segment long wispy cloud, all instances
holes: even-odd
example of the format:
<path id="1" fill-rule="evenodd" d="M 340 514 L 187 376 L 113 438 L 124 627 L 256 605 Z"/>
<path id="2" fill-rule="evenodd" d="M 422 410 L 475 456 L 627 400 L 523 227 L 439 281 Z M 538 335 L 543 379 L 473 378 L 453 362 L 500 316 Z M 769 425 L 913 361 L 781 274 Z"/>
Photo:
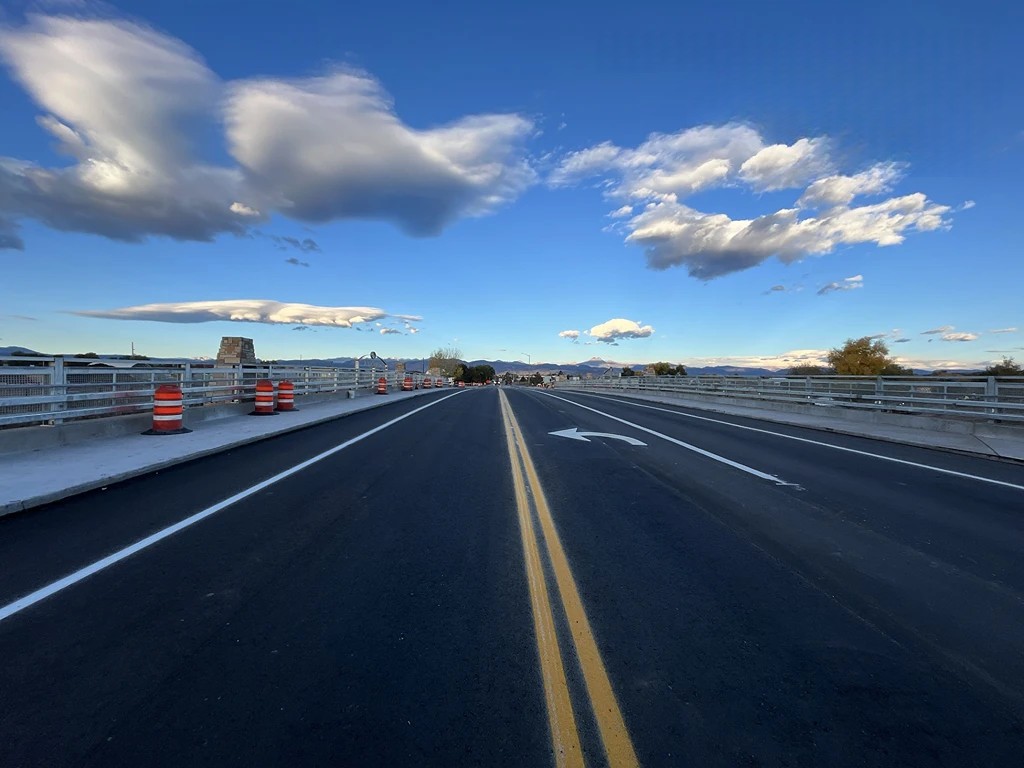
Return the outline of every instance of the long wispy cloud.
<path id="1" fill-rule="evenodd" d="M 1018 327 L 1005 327 L 1007 328 L 994 329 L 989 331 L 989 333 L 996 334 L 1001 334 L 1014 333 L 1018 332 Z"/>
<path id="2" fill-rule="evenodd" d="M 276 212 L 305 223 L 357 218 L 386 220 L 413 236 L 435 235 L 457 218 L 485 214 L 516 197 L 537 178 L 523 147 L 534 130 L 532 121 L 514 113 L 471 115 L 432 129 L 414 129 L 401 121 L 382 85 L 364 72 L 333 70 L 319 77 L 291 80 L 267 78 L 222 81 L 194 50 L 181 41 L 127 21 L 33 15 L 25 25 L 0 27 L 0 59 L 43 112 L 37 121 L 72 163 L 51 168 L 15 158 L 0 158 L 0 248 L 23 248 L 16 226 L 18 219 L 34 219 L 59 230 L 88 232 L 131 242 L 157 234 L 183 240 L 209 240 L 223 233 L 242 234 Z M 222 129 L 232 163 L 217 165 L 204 161 L 198 150 L 203 134 Z"/>
<path id="3" fill-rule="evenodd" d="M 801 138 L 790 144 L 768 144 L 758 129 L 745 124 L 694 127 L 671 134 L 655 133 L 635 148 L 622 148 L 608 141 L 567 155 L 547 179 L 552 186 L 567 186 L 597 177 L 602 180 L 606 198 L 617 207 L 612 216 L 629 217 L 618 225 L 628 241 L 644 248 L 649 266 L 657 270 L 683 265 L 694 278 L 710 279 L 755 266 L 773 256 L 786 263 L 834 251 L 841 246 L 868 243 L 886 247 L 901 243 L 909 232 L 933 230 L 949 226 L 950 207 L 932 202 L 922 192 L 884 198 L 904 176 L 905 167 L 896 163 L 878 163 L 853 174 L 840 173 L 826 137 Z M 802 189 L 793 205 L 753 218 L 734 218 L 724 212 L 702 212 L 683 202 L 696 193 L 719 187 L 735 187 L 754 192 Z M 883 197 L 873 203 L 857 200 L 866 197 Z"/>
<path id="4" fill-rule="evenodd" d="M 944 334 L 950 332 L 954 330 L 954 326 L 950 325 L 945 325 L 934 328 L 921 332 L 921 335 L 939 335 Z"/>
<path id="5" fill-rule="evenodd" d="M 420 316 L 396 314 L 374 307 L 334 307 L 256 299 L 246 300 L 229 300 L 158 303 L 107 310 L 84 310 L 72 312 L 78 316 L 123 320 L 141 320 L 171 323 L 197 323 L 223 321 L 310 326 L 328 326 L 348 328 L 389 318 L 411 323 L 421 321 Z"/>
<path id="6" fill-rule="evenodd" d="M 979 334 L 970 332 L 952 332 L 948 333 L 944 333 L 941 337 L 942 341 L 955 342 L 968 342 L 977 340 L 979 338 Z"/>
<path id="7" fill-rule="evenodd" d="M 817 292 L 818 295 L 825 295 L 832 292 L 853 290 L 862 288 L 864 284 L 864 280 L 862 275 L 857 275 L 845 278 L 841 281 L 833 281 L 821 287 Z"/>

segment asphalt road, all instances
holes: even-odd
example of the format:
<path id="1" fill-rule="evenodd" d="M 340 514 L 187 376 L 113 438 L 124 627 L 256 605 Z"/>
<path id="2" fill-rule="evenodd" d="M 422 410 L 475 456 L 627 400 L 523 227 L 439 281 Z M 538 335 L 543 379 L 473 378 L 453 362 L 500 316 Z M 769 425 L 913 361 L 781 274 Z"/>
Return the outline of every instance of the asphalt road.
<path id="1" fill-rule="evenodd" d="M 608 397 L 518 387 L 438 393 L 257 443 L 0 520 L 0 766 L 124 765 L 541 766 L 557 765 L 1020 766 L 1024 744 L 1024 466 Z M 571 429 L 616 435 L 579 440 L 550 433 Z"/>

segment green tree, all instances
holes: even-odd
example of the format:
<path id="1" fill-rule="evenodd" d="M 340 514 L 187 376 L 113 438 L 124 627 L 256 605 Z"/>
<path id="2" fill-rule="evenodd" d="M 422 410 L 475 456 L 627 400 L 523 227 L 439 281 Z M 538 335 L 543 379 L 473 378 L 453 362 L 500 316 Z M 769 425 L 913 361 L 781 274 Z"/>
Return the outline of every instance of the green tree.
<path id="1" fill-rule="evenodd" d="M 990 365 L 983 373 L 989 376 L 1024 376 L 1024 367 L 1015 362 L 1013 358 L 1004 356 L 1001 362 Z"/>
<path id="2" fill-rule="evenodd" d="M 638 374 L 634 371 L 631 367 L 627 366 L 622 368 L 620 375 L 620 377 L 632 377 Z"/>
<path id="3" fill-rule="evenodd" d="M 505 372 L 502 376 L 502 383 L 505 385 L 511 385 L 515 379 L 514 375 L 510 372 Z"/>
<path id="4" fill-rule="evenodd" d="M 665 362 L 657 362 L 652 365 L 655 375 L 659 376 L 670 375 L 674 375 L 676 371 L 675 365 Z"/>
<path id="5" fill-rule="evenodd" d="M 848 339 L 842 347 L 831 349 L 827 356 L 828 364 L 840 375 L 864 375 L 877 376 L 896 369 L 904 370 L 894 358 L 890 357 L 887 345 L 880 339 L 872 340 L 869 336 L 856 339 Z"/>
<path id="6" fill-rule="evenodd" d="M 529 379 L 529 384 L 536 385 L 543 384 L 544 380 L 543 376 L 538 372 L 531 375 Z"/>

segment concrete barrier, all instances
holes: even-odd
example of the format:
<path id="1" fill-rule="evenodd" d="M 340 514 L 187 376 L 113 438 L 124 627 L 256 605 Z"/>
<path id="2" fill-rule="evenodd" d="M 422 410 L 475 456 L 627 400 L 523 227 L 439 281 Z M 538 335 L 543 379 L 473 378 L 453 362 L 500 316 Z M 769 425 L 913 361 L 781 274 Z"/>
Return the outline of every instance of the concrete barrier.
<path id="1" fill-rule="evenodd" d="M 139 434 L 151 426 L 152 416 L 148 413 L 119 416 L 108 416 L 71 422 L 61 425 L 20 427 L 0 430 L 0 456 L 68 445 L 88 440 L 132 434 Z M 254 406 L 249 402 L 218 404 L 187 407 L 184 412 L 184 425 L 193 429 L 201 423 L 249 413 Z M 345 392 L 303 395 L 296 399 L 296 403 L 312 404 L 346 398 Z M 354 393 L 346 397 L 354 397 Z"/>

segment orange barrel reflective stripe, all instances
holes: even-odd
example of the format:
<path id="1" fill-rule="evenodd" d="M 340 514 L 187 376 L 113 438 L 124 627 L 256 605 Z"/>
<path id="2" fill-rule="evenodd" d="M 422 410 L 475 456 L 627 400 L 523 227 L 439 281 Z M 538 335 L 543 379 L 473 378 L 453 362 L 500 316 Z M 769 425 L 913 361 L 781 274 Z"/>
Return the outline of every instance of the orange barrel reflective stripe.
<path id="1" fill-rule="evenodd" d="M 299 410 L 294 407 L 294 384 L 289 380 L 281 380 L 278 384 L 277 411 L 294 411 Z"/>
<path id="2" fill-rule="evenodd" d="M 274 415 L 274 385 L 272 381 L 268 379 L 258 379 L 256 383 L 255 405 L 254 410 L 248 415 Z"/>
<path id="3" fill-rule="evenodd" d="M 183 402 L 181 388 L 175 384 L 158 385 L 154 393 L 153 418 L 151 429 L 143 433 L 147 435 L 170 435 L 188 433 L 192 431 L 183 427 Z"/>

